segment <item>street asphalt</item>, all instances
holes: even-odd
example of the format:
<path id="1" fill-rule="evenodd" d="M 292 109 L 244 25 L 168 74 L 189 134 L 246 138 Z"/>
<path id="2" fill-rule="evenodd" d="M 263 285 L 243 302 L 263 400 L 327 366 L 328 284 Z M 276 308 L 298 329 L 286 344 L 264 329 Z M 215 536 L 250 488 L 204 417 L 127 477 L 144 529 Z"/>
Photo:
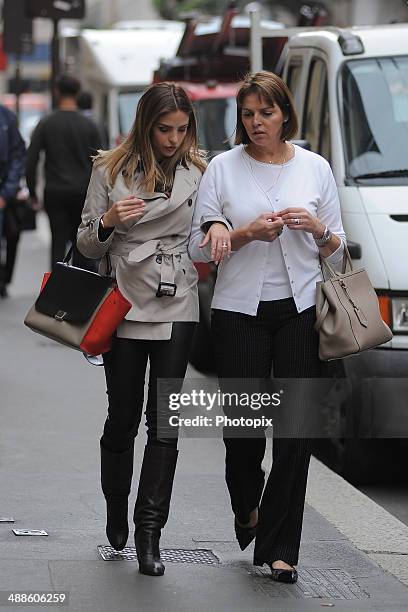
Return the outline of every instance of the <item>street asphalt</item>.
<path id="1" fill-rule="evenodd" d="M 165 576 L 158 578 L 139 575 L 136 560 L 102 560 L 97 547 L 108 545 L 105 534 L 105 506 L 99 483 L 99 440 L 106 412 L 103 370 L 87 364 L 81 354 L 53 343 L 25 328 L 22 319 L 33 302 L 47 264 L 48 233 L 44 218 L 40 215 L 38 231 L 24 234 L 10 297 L 0 301 L 1 418 L 0 447 L 0 610 L 60 609 L 64 610 L 105 612 L 152 611 L 175 612 L 240 610 L 315 611 L 330 607 L 356 612 L 364 610 L 389 612 L 408 609 L 408 527 L 314 459 L 311 466 L 297 585 L 282 585 L 271 581 L 266 570 L 252 566 L 252 547 L 241 553 L 234 537 L 232 516 L 223 476 L 224 444 L 218 439 L 182 439 L 170 518 L 162 536 L 161 547 L 179 561 L 167 560 Z M 68 604 L 40 603 L 23 605 L 7 601 L 11 593 L 68 594 Z M 136 483 L 146 435 L 142 427 L 137 440 L 135 464 Z M 49 536 L 15 536 L 11 529 L 45 530 Z M 1 522 L 1 518 L 13 518 L 15 523 Z M 265 464 L 270 466 L 270 446 Z M 135 500 L 136 485 L 130 499 Z"/>

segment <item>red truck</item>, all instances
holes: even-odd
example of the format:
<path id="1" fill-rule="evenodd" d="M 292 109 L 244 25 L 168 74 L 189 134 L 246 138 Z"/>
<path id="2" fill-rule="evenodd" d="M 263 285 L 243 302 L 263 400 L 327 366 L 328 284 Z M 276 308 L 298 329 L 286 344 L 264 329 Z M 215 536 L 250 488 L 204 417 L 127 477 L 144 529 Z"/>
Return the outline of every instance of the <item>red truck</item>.
<path id="1" fill-rule="evenodd" d="M 177 82 L 185 88 L 194 104 L 197 117 L 200 147 L 206 151 L 209 158 L 232 147 L 234 143 L 236 120 L 236 93 L 243 75 L 250 70 L 249 44 L 250 30 L 250 18 L 239 16 L 236 7 L 231 6 L 226 12 L 223 18 L 215 18 L 206 23 L 200 23 L 194 18 L 189 18 L 175 58 L 161 63 L 154 76 L 154 82 L 167 81 Z M 198 371 L 212 371 L 214 367 L 213 351 L 210 333 L 210 309 L 217 268 L 212 264 L 196 263 L 199 276 L 200 321 L 197 329 L 189 360 Z M 282 23 L 266 22 L 270 28 L 282 27 Z"/>

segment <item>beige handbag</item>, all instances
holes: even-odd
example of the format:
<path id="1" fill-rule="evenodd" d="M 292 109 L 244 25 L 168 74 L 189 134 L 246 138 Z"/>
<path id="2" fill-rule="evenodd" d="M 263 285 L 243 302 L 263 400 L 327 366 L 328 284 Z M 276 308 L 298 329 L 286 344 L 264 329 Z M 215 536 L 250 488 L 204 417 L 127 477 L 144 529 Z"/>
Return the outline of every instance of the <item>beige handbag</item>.
<path id="1" fill-rule="evenodd" d="M 378 299 L 365 269 L 353 269 L 351 258 L 347 247 L 345 247 L 342 269 L 342 273 L 337 273 L 324 258 L 321 258 L 323 276 L 326 280 L 318 282 L 316 288 L 316 318 L 315 328 L 319 335 L 319 358 L 325 361 L 345 357 L 382 344 L 392 339 L 392 332 L 382 319 L 380 313 Z M 350 268 L 347 272 L 347 263 Z"/>

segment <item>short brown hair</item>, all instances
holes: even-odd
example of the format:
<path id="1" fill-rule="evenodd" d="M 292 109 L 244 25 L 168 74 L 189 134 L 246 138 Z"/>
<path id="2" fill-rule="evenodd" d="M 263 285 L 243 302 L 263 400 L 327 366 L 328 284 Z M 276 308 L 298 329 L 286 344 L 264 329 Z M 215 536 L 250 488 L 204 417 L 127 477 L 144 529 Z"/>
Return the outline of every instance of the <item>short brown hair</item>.
<path id="1" fill-rule="evenodd" d="M 237 120 L 235 144 L 246 144 L 250 143 L 250 139 L 243 124 L 241 114 L 245 97 L 250 94 L 256 94 L 272 106 L 276 104 L 287 118 L 283 125 L 281 136 L 282 141 L 294 138 L 298 130 L 298 119 L 291 93 L 284 81 L 274 73 L 266 71 L 261 71 L 256 73 L 249 73 L 245 76 L 242 84 L 236 95 L 237 109 Z"/>

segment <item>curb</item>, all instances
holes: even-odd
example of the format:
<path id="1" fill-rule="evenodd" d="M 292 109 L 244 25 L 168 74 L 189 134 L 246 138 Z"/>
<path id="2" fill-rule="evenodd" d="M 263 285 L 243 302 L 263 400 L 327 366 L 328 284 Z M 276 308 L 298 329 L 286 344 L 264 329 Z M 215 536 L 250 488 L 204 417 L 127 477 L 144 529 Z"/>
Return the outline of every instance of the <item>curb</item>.
<path id="1" fill-rule="evenodd" d="M 338 529 L 345 536 L 362 552 L 383 569 L 394 575 L 399 581 L 408 586 L 408 527 L 382 507 L 354 487 L 340 476 L 333 472 L 318 460 L 312 457 L 310 467 L 306 498 L 306 502 Z"/>

